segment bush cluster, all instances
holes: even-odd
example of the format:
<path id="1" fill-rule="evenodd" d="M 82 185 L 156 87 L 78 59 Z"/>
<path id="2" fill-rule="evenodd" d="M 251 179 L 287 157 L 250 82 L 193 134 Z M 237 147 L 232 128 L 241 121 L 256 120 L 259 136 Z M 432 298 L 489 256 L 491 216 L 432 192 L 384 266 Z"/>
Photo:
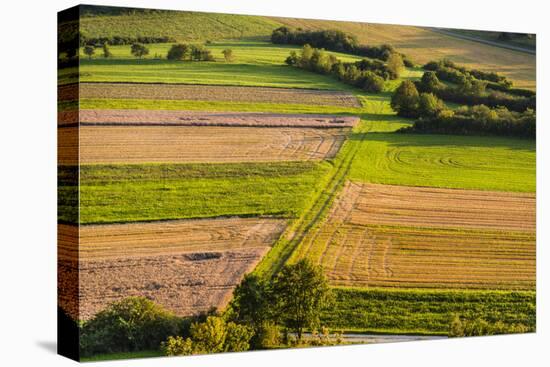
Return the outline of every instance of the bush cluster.
<path id="1" fill-rule="evenodd" d="M 515 324 L 509 325 L 499 321 L 492 323 L 480 318 L 470 319 L 462 319 L 456 314 L 450 324 L 448 336 L 451 337 L 485 336 L 490 335 L 523 333 L 529 331 L 528 327 L 522 324 Z"/>
<path id="2" fill-rule="evenodd" d="M 131 297 L 115 303 L 97 314 L 90 320 L 83 324 L 80 336 L 80 348 L 83 356 L 105 353 L 113 353 L 157 349 L 160 343 L 171 335 L 177 335 L 181 329 L 181 319 L 144 297 Z"/>
<path id="3" fill-rule="evenodd" d="M 376 93 L 383 91 L 385 79 L 389 79 L 392 74 L 388 70 L 382 62 L 365 60 L 355 63 L 345 63 L 341 61 L 333 55 L 329 55 L 322 49 L 313 48 L 306 43 L 299 54 L 293 51 L 285 62 L 289 65 L 326 75 L 331 75 L 343 82 L 363 89 L 369 92 Z"/>
<path id="4" fill-rule="evenodd" d="M 206 49 L 203 45 L 188 44 L 181 43 L 172 45 L 167 54 L 167 60 L 180 61 L 186 60 L 195 61 L 214 61 L 215 59 L 210 50 Z"/>
<path id="5" fill-rule="evenodd" d="M 250 347 L 250 340 L 254 333 L 250 327 L 232 322 L 227 322 L 222 318 L 218 316 L 210 316 L 203 322 L 192 323 L 190 330 L 190 337 L 186 338 L 179 336 L 169 336 L 166 341 L 161 343 L 161 348 L 164 354 L 169 356 L 214 353 L 247 351 Z"/>
<path id="6" fill-rule="evenodd" d="M 425 72 L 422 80 L 416 83 L 418 90 L 422 92 L 431 93 L 446 101 L 461 104 L 471 105 L 470 106 L 483 104 L 492 107 L 503 106 L 510 110 L 518 112 L 522 112 L 528 109 L 536 110 L 536 94 L 532 91 L 520 89 L 511 89 L 502 84 L 475 79 L 469 72 L 464 73 L 460 70 L 445 66 L 451 62 L 445 60 L 440 62 L 431 62 L 423 66 L 430 71 Z M 446 86 L 438 81 L 441 79 L 456 84 L 456 86 Z M 438 82 L 426 83 L 423 79 L 428 77 Z M 493 90 L 490 92 L 486 91 L 489 88 Z"/>
<path id="7" fill-rule="evenodd" d="M 491 108 L 483 104 L 472 106 L 464 106 L 455 110 L 447 109 L 443 102 L 434 94 L 426 92 L 432 86 L 437 86 L 439 82 L 436 76 L 432 73 L 426 73 L 418 84 L 420 88 L 420 94 L 414 82 L 406 80 L 398 87 L 391 99 L 391 107 L 402 117 L 417 118 L 413 125 L 399 130 L 401 132 L 430 133 L 470 135 L 497 135 L 536 138 L 536 116 L 533 110 L 527 109 L 523 112 L 514 112 L 502 106 L 495 108 Z"/>
<path id="8" fill-rule="evenodd" d="M 360 45 L 354 35 L 337 30 L 319 30 L 315 31 L 298 29 L 294 30 L 287 27 L 280 27 L 273 31 L 271 37 L 271 41 L 276 44 L 290 44 L 302 46 L 308 44 L 315 48 L 323 48 L 330 51 L 344 52 L 366 57 L 387 61 L 391 54 L 397 53 L 391 45 L 386 44 L 379 46 L 374 46 Z M 413 63 L 404 55 L 401 55 L 406 67 L 412 67 Z"/>
<path id="9" fill-rule="evenodd" d="M 493 82 L 501 85 L 508 88 L 512 86 L 512 82 L 508 80 L 505 76 L 500 75 L 494 72 L 485 72 L 480 70 L 474 69 L 469 69 L 462 67 L 447 59 L 445 59 L 438 61 L 431 61 L 422 67 L 426 70 L 434 71 L 443 70 L 453 70 L 461 74 L 466 75 L 470 75 L 475 78 L 479 80 L 483 80 Z"/>

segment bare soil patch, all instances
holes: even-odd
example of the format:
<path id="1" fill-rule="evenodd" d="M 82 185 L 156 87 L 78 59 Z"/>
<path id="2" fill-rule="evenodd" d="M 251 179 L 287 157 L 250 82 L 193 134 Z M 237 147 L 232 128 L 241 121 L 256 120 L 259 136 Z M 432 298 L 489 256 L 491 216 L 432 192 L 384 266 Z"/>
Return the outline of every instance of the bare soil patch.
<path id="1" fill-rule="evenodd" d="M 334 128 L 352 127 L 359 123 L 359 118 L 354 116 L 311 115 L 307 114 L 248 113 L 212 112 L 150 110 L 84 110 L 80 111 L 80 119 L 81 125 L 159 126 L 230 126 L 253 127 L 289 127 Z"/>
<path id="2" fill-rule="evenodd" d="M 281 88 L 255 87 L 229 86 L 200 85 L 163 84 L 128 83 L 80 83 L 80 98 L 136 99 L 177 100 L 210 101 L 246 102 L 273 103 L 285 103 L 315 105 L 326 105 L 350 107 L 360 107 L 360 103 L 352 93 L 341 91 L 335 91 Z"/>
<path id="3" fill-rule="evenodd" d="M 359 184 L 349 182 L 323 223 L 306 237 L 295 255 L 297 258 L 307 256 L 324 267 L 332 283 L 336 285 L 378 287 L 509 289 L 534 289 L 536 276 L 535 197 L 531 194 L 393 186 L 389 185 Z"/>
<path id="4" fill-rule="evenodd" d="M 334 157 L 345 140 L 349 129 L 285 128 L 222 127 L 208 126 L 197 127 L 177 126 L 81 126 L 79 131 L 80 147 L 80 163 L 141 163 L 164 162 L 180 163 L 191 162 L 240 162 L 306 160 L 320 160 Z M 59 160 L 65 164 L 75 164 L 74 147 L 74 139 L 61 140 L 61 136 L 74 137 L 77 128 L 64 128 L 60 133 Z"/>
<path id="5" fill-rule="evenodd" d="M 223 219 L 169 221 L 165 222 L 84 226 L 80 227 L 80 245 L 78 250 L 74 248 L 74 241 L 61 241 L 58 272 L 59 282 L 59 298 L 61 305 L 72 317 L 84 320 L 88 319 L 112 302 L 131 296 L 143 296 L 149 298 L 182 317 L 206 311 L 213 307 L 223 309 L 229 301 L 234 288 L 246 272 L 251 272 L 284 228 L 284 221 L 268 219 L 240 218 Z M 75 226 L 59 225 L 60 238 L 72 238 L 75 233 Z M 80 259 L 74 258 L 78 251 Z M 74 286 L 77 279 L 79 286 Z"/>

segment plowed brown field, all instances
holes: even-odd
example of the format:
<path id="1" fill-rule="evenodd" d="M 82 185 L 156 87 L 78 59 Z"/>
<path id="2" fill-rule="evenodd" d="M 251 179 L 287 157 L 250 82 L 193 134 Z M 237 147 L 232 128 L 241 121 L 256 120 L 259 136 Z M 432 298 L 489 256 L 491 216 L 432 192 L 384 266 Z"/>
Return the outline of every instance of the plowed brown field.
<path id="1" fill-rule="evenodd" d="M 59 225 L 60 246 L 59 255 L 59 297 L 61 305 L 72 317 L 86 320 L 112 302 L 131 296 L 146 296 L 179 315 L 184 316 L 206 311 L 212 307 L 223 308 L 229 300 L 233 290 L 245 273 L 251 271 L 284 229 L 286 223 L 281 220 L 245 218 L 169 221 L 163 222 L 84 226 L 80 227 L 80 245 L 78 250 L 74 248 L 75 226 Z M 71 287 L 71 283 L 75 283 L 77 264 L 79 269 L 79 288 Z M 74 302 L 80 299 L 80 311 Z M 75 257 L 78 251 L 80 257 L 78 263 Z"/>
<path id="2" fill-rule="evenodd" d="M 186 162 L 243 162 L 266 161 L 307 160 L 320 160 L 334 157 L 345 140 L 348 129 L 278 128 L 218 127 L 209 126 L 195 127 L 170 126 L 80 126 L 80 163 L 140 163 L 163 162 L 181 163 Z M 60 129 L 59 160 L 64 164 L 75 164 L 72 140 L 63 138 L 74 136 L 73 128 Z"/>
<path id="3" fill-rule="evenodd" d="M 212 112 L 180 111 L 152 110 L 105 110 L 80 110 L 80 121 L 82 125 L 160 126 L 224 126 L 257 127 L 298 127 L 321 128 L 334 128 L 353 127 L 359 122 L 359 118 L 354 116 L 339 116 L 304 114 L 247 113 L 222 112 L 218 113 Z"/>
<path id="4" fill-rule="evenodd" d="M 285 103 L 315 105 L 326 105 L 350 107 L 360 107 L 360 103 L 353 94 L 343 91 L 330 91 L 282 88 L 227 86 L 199 85 L 128 83 L 80 83 L 80 98 L 136 99 L 177 100 L 210 101 L 248 102 L 271 103 Z"/>
<path id="5" fill-rule="evenodd" d="M 348 183 L 324 222 L 306 236 L 294 258 L 306 256 L 321 264 L 326 270 L 332 284 L 354 286 L 479 288 L 508 289 L 533 289 L 535 285 L 535 194 L 528 194 L 465 190 L 459 190 Z"/>

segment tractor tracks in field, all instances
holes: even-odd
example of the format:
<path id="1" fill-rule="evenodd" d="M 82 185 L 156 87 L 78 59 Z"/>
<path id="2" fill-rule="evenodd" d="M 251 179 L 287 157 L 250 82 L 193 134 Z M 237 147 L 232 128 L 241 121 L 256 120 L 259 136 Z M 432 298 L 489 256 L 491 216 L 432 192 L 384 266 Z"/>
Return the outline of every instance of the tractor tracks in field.
<path id="1" fill-rule="evenodd" d="M 356 133 L 351 132 L 347 142 L 341 147 L 343 157 L 336 157 L 333 172 L 326 185 L 319 193 L 311 205 L 302 215 L 297 221 L 289 226 L 274 245 L 270 251 L 256 269 L 255 272 L 265 275 L 272 276 L 278 272 L 291 258 L 298 249 L 306 237 L 310 230 L 314 229 L 327 213 L 339 191 L 343 186 L 351 168 L 351 165 L 359 149 L 361 142 L 365 140 L 365 134 L 369 129 L 367 128 Z M 358 134 L 359 140 L 351 140 L 350 137 L 354 134 Z M 347 147 L 346 143 L 351 146 Z M 344 150 L 348 147 L 348 151 Z"/>

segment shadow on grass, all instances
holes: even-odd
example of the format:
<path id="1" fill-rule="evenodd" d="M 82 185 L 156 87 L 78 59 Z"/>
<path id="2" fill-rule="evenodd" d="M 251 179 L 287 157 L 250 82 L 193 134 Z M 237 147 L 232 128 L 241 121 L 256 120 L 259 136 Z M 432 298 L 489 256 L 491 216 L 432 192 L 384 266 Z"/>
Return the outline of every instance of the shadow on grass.
<path id="1" fill-rule="evenodd" d="M 404 133 L 396 132 L 362 132 L 360 133 L 352 133 L 349 138 L 351 140 L 360 141 L 364 140 L 366 141 L 386 143 L 389 147 L 437 147 L 460 148 L 504 148 L 512 150 L 521 150 L 529 152 L 536 152 L 536 145 L 534 140 L 521 138 L 490 136 L 474 136 L 456 135 Z"/>

